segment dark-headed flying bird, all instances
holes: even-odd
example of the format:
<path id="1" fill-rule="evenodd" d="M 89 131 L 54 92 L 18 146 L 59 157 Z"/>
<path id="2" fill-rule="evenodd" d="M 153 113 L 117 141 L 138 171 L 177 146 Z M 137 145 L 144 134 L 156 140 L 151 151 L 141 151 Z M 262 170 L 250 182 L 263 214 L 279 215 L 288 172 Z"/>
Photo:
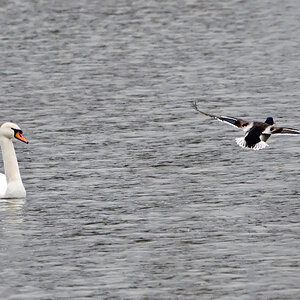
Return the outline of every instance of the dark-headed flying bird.
<path id="1" fill-rule="evenodd" d="M 264 122 L 250 122 L 240 119 L 234 117 L 224 116 L 218 116 L 210 114 L 200 111 L 198 107 L 196 102 L 193 103 L 193 108 L 200 113 L 219 121 L 224 122 L 235 127 L 243 130 L 245 134 L 244 137 L 236 138 L 236 143 L 240 146 L 244 148 L 250 148 L 254 150 L 259 150 L 269 146 L 266 142 L 270 137 L 272 135 L 299 135 L 300 131 L 296 129 L 284 127 L 275 127 L 274 125 L 275 123 L 272 117 L 268 117 Z"/>

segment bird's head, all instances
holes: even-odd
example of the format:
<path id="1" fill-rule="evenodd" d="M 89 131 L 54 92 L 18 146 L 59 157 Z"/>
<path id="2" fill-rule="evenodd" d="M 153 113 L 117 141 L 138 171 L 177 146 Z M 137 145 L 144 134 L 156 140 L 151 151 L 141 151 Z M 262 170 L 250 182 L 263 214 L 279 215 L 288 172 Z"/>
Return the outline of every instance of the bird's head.
<path id="1" fill-rule="evenodd" d="M 274 125 L 275 123 L 272 117 L 268 117 L 265 122 L 265 123 L 270 125 Z"/>
<path id="2" fill-rule="evenodd" d="M 0 129 L 0 135 L 9 139 L 11 139 L 15 138 L 23 142 L 28 144 L 28 142 L 22 134 L 23 133 L 19 126 L 16 124 L 11 122 L 7 122 L 3 124 Z"/>

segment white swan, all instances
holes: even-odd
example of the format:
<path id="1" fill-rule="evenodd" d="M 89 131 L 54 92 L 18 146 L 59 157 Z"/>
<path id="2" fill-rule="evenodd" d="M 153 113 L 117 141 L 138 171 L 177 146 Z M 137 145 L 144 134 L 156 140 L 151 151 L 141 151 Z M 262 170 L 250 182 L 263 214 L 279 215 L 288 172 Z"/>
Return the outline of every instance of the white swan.
<path id="1" fill-rule="evenodd" d="M 13 144 L 11 139 L 15 138 L 23 142 L 28 144 L 27 140 L 22 136 L 22 131 L 18 125 L 10 122 L 5 122 L 0 128 L 0 141 L 2 152 L 3 161 L 4 163 L 5 175 L 0 173 L 0 198 L 26 198 L 26 192 L 22 182 L 20 174 L 17 160 Z"/>

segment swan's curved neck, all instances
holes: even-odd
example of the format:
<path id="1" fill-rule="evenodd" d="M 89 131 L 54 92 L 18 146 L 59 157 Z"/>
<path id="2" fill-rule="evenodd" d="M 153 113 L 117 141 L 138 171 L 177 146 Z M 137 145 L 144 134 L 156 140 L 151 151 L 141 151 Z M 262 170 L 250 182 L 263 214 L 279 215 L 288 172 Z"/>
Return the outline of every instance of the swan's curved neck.
<path id="1" fill-rule="evenodd" d="M 17 181 L 22 182 L 20 174 L 17 160 L 14 148 L 12 141 L 6 138 L 2 138 L 1 141 L 2 156 L 3 158 L 5 172 L 6 178 L 8 185 L 10 182 Z"/>

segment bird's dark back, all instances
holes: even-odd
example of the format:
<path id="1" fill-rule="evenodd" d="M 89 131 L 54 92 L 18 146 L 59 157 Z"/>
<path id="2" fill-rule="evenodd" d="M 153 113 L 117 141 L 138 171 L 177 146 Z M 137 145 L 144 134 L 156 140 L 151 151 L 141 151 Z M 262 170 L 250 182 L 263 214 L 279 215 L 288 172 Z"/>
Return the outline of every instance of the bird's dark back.
<path id="1" fill-rule="evenodd" d="M 248 147 L 252 147 L 256 144 L 261 141 L 260 139 L 260 135 L 261 135 L 264 129 L 264 127 L 258 126 L 254 126 L 256 127 L 252 128 L 246 136 L 245 139 L 246 142 Z"/>

